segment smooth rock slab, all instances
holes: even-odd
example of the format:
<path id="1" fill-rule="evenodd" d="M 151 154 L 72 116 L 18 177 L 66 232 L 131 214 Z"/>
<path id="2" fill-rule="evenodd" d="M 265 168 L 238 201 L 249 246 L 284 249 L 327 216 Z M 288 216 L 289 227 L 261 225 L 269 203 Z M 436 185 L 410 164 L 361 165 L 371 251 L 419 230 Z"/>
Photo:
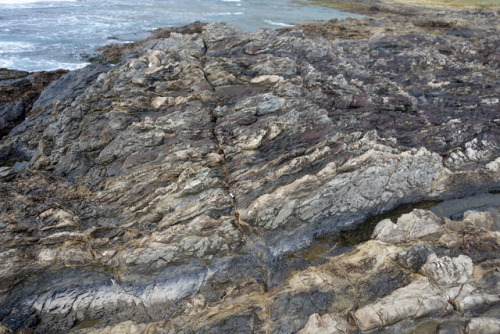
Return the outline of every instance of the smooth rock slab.
<path id="1" fill-rule="evenodd" d="M 421 277 L 405 287 L 397 290 L 388 296 L 376 303 L 364 307 L 354 312 L 354 316 L 357 326 L 364 331 L 394 324 L 402 320 L 409 318 L 415 318 L 432 315 L 443 315 L 453 311 L 453 306 L 449 303 L 448 296 L 439 288 L 431 283 L 429 279 L 425 277 Z"/>

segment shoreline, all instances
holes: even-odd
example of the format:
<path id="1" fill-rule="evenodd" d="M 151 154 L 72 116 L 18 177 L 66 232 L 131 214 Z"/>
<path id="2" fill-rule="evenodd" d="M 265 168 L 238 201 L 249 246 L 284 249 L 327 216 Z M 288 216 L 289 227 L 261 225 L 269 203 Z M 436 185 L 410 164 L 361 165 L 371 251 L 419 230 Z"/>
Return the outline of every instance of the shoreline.
<path id="1" fill-rule="evenodd" d="M 500 12 L 500 6 L 485 9 L 480 6 L 470 7 L 452 6 L 454 5 L 439 7 L 429 7 L 430 4 L 423 4 L 422 1 L 392 0 L 381 1 L 357 0 L 307 0 L 295 2 L 303 6 L 328 7 L 333 8 L 353 14 L 360 14 L 371 18 L 388 19 L 397 21 L 402 17 L 407 17 L 413 15 L 420 15 L 424 17 L 441 16 L 447 11 L 460 12 L 468 12 L 469 16 L 463 19 L 469 19 L 482 11 L 493 13 L 497 16 Z M 135 42 L 129 42 L 117 44 L 106 44 L 97 48 L 96 53 L 88 54 L 81 57 L 90 64 L 100 61 L 102 56 L 99 49 L 120 48 L 126 48 L 135 44 L 143 42 L 145 40 L 140 40 Z M 149 40 L 154 38 L 155 32 L 163 30 L 170 30 L 177 27 L 169 27 L 167 28 L 159 28 L 149 32 L 150 36 L 145 39 Z M 436 15 L 432 13 L 437 10 L 442 12 Z M 273 27 L 278 30 L 287 28 Z M 329 20 L 318 22 L 323 24 Z M 186 25 L 189 26 L 197 22 L 193 22 Z M 308 24 L 297 24 L 297 26 L 302 26 Z M 359 20 L 363 20 L 363 18 L 355 18 Z M 13 68 L 7 68 L 13 70 L 18 70 Z"/>
<path id="2" fill-rule="evenodd" d="M 303 1 L 297 1 L 298 4 L 328 7 L 348 11 L 353 11 L 356 13 L 367 13 L 370 11 L 370 7 L 382 4 L 391 6 L 397 6 L 430 9 L 468 10 L 487 10 L 496 11 L 500 10 L 500 4 L 499 4 L 493 0 L 443 0 L 379 0 L 375 1 L 365 0 L 307 0 Z"/>
<path id="3" fill-rule="evenodd" d="M 0 31 L 1 39 L 0 67 L 30 71 L 55 69 L 62 67 L 73 69 L 81 68 L 83 63 L 87 63 L 87 59 L 95 56 L 96 48 L 112 43 L 121 43 L 141 40 L 147 38 L 154 29 L 165 27 L 171 27 L 189 24 L 196 21 L 213 22 L 223 21 L 235 24 L 246 31 L 252 31 L 260 27 L 277 28 L 295 23 L 313 22 L 317 19 L 326 19 L 332 17 L 343 17 L 348 14 L 333 10 L 327 10 L 321 7 L 307 8 L 295 4 L 288 0 L 279 0 L 269 3 L 261 0 L 241 1 L 227 1 L 211 0 L 194 5 L 196 1 L 186 2 L 170 5 L 168 1 L 149 1 L 134 5 L 132 0 L 114 1 L 108 6 L 96 1 L 73 2 L 59 6 L 48 7 L 35 4 L 26 9 L 6 8 Z M 123 22 L 118 16 L 132 18 Z M 88 21 L 95 20 L 95 25 Z M 117 19 L 112 18 L 117 15 Z"/>
<path id="4" fill-rule="evenodd" d="M 273 28 L 278 31 L 287 31 L 301 29 L 306 29 L 310 27 L 326 25 L 330 22 L 357 21 L 362 25 L 365 21 L 376 20 L 381 20 L 382 25 L 386 26 L 385 32 L 396 31 L 397 29 L 390 29 L 389 24 L 396 25 L 410 23 L 417 29 L 434 34 L 445 34 L 451 30 L 457 30 L 455 36 L 464 38 L 471 37 L 470 32 L 464 31 L 462 34 L 459 30 L 480 30 L 485 31 L 492 28 L 500 31 L 500 6 L 488 9 L 478 6 L 469 8 L 453 6 L 447 7 L 429 7 L 417 2 L 409 4 L 402 0 L 387 1 L 379 0 L 374 2 L 369 0 L 307 0 L 300 3 L 306 6 L 325 6 L 342 10 L 329 2 L 348 5 L 346 12 L 365 15 L 365 18 L 350 18 L 334 19 L 313 23 L 297 24 L 291 27 Z M 102 60 L 106 62 L 117 63 L 119 55 L 131 49 L 143 47 L 145 43 L 168 36 L 171 32 L 188 33 L 199 32 L 205 23 L 196 21 L 183 26 L 162 28 L 151 31 L 151 35 L 146 39 L 130 43 L 104 45 L 97 49 L 98 53 L 95 57 L 98 62 Z M 370 32 L 364 34 L 349 36 L 349 34 L 339 37 L 347 39 L 364 37 L 368 39 Z M 472 20 L 483 12 L 488 16 L 479 20 Z M 96 62 L 93 58 L 89 58 L 91 63 Z M 403 27 L 403 31 L 409 28 Z M 496 19 L 492 22 L 490 18 Z"/>

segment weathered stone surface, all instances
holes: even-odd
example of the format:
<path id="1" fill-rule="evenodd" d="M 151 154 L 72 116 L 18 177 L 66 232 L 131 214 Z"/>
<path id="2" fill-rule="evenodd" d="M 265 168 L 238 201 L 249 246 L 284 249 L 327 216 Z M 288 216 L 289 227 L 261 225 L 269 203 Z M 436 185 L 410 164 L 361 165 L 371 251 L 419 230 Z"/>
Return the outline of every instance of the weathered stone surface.
<path id="1" fill-rule="evenodd" d="M 470 321 L 466 329 L 466 333 L 470 334 L 475 333 L 480 333 L 489 334 L 498 333 L 500 330 L 500 320 L 492 318 L 475 318 Z"/>
<path id="2" fill-rule="evenodd" d="M 444 315 L 451 312 L 453 309 L 452 305 L 448 303 L 448 296 L 440 290 L 437 286 L 433 286 L 427 278 L 420 278 L 403 288 L 397 290 L 393 293 L 380 301 L 374 304 L 369 305 L 356 311 L 354 315 L 358 327 L 363 331 L 390 325 L 408 318 L 416 318 L 433 315 Z"/>
<path id="3" fill-rule="evenodd" d="M 360 330 L 371 330 L 385 327 L 390 332 L 409 332 L 422 326 L 422 322 L 411 323 L 419 318 L 435 319 L 440 315 L 439 326 L 435 325 L 440 333 L 464 331 L 468 322 L 471 329 L 481 326 L 493 326 L 497 318 L 488 319 L 484 324 L 485 317 L 477 318 L 478 310 L 498 303 L 499 284 L 483 284 L 491 271 L 491 262 L 487 261 L 476 265 L 472 274 L 470 258 L 464 254 L 454 257 L 430 255 L 419 274 L 402 269 L 393 260 L 394 256 L 417 246 L 425 239 L 428 247 L 447 253 L 440 244 L 440 236 L 425 237 L 397 246 L 373 240 L 357 246 L 352 252 L 331 258 L 326 263 L 299 271 L 290 276 L 283 285 L 266 291 L 255 279 L 226 289 L 222 299 L 211 302 L 202 297 L 191 298 L 176 316 L 167 320 L 145 324 L 126 323 L 104 329 L 110 331 L 133 326 L 159 332 L 179 333 L 229 332 L 237 328 L 243 332 L 260 331 L 278 333 L 298 332 L 303 333 L 355 333 Z M 454 226 L 447 223 L 443 227 L 444 235 L 454 235 Z M 76 333 L 98 333 L 92 329 L 80 329 Z M 456 223 L 466 226 L 468 222 L 464 220 Z M 349 318 L 354 320 L 354 326 L 348 323 Z M 350 309 L 351 315 L 345 316 Z M 489 232 L 491 236 L 497 233 Z"/>
<path id="4" fill-rule="evenodd" d="M 6 326 L 2 324 L 0 324 L 0 334 L 11 334 L 13 333 L 11 329 Z"/>
<path id="5" fill-rule="evenodd" d="M 67 71 L 61 70 L 50 72 L 42 72 L 32 73 L 20 71 L 13 71 L 5 69 L 0 69 L 0 138 L 6 136 L 12 128 L 21 123 L 25 120 L 26 116 L 31 109 L 34 103 L 38 98 L 43 90 L 53 81 L 64 75 Z"/>
<path id="6" fill-rule="evenodd" d="M 162 48 L 169 44 L 169 40 L 172 35 L 186 34 L 189 35 L 199 33 L 201 32 L 206 23 L 196 21 L 196 22 L 185 26 L 177 27 L 160 28 L 153 31 L 151 36 L 145 40 L 131 43 L 117 44 L 112 44 L 99 48 L 99 50 L 102 54 L 102 59 L 107 62 L 114 63 L 119 62 L 123 63 L 138 55 L 143 49 L 152 48 L 150 49 Z"/>
<path id="7" fill-rule="evenodd" d="M 461 255 L 455 258 L 446 257 L 438 258 L 435 254 L 431 254 L 427 261 L 421 269 L 422 273 L 430 279 L 434 283 L 441 287 L 447 287 L 466 283 L 472 275 L 473 271 L 473 265 L 472 261 L 469 257 Z"/>
<path id="8" fill-rule="evenodd" d="M 373 304 L 368 305 L 356 311 L 353 316 L 358 327 L 362 330 L 368 330 L 394 324 L 405 319 L 419 318 L 424 316 L 449 314 L 454 309 L 449 300 L 457 297 L 456 287 L 469 281 L 472 275 L 472 261 L 469 257 L 462 255 L 452 259 L 448 257 L 437 258 L 436 254 L 431 254 L 422 268 L 422 274 L 426 276 L 417 279 L 410 284 L 393 292 L 388 296 Z M 458 289 L 462 293 L 463 287 Z"/>
<path id="9" fill-rule="evenodd" d="M 313 314 L 309 319 L 306 325 L 298 334 L 338 334 L 351 333 L 352 329 L 348 322 L 342 317 L 337 317 L 326 314 L 321 317 L 317 314 Z"/>
<path id="10" fill-rule="evenodd" d="M 378 225 L 372 241 L 320 254 L 318 242 L 355 227 L 367 217 L 410 202 L 456 197 L 496 188 L 500 181 L 499 157 L 497 36 L 480 29 L 473 39 L 431 34 L 418 27 L 385 35 L 371 19 L 357 22 L 375 34 L 361 40 L 330 39 L 295 30 L 262 30 L 249 34 L 223 23 L 170 29 L 156 38 L 116 52 L 121 58 L 115 66 L 99 64 L 68 74 L 53 82 L 40 96 L 27 115 L 29 119 L 16 126 L 0 143 L 0 320 L 13 330 L 28 328 L 41 332 L 160 332 L 175 333 L 258 332 L 287 333 L 325 329 L 349 332 L 347 315 L 354 319 L 352 330 L 400 326 L 438 313 L 451 322 L 459 309 L 466 322 L 498 301 L 498 211 L 468 213 L 465 219 L 438 218 L 429 211 L 415 210 L 398 218 L 397 225 L 387 219 Z M 353 20 L 341 24 L 357 25 Z"/>
<path id="11" fill-rule="evenodd" d="M 417 209 L 410 213 L 403 215 L 398 219 L 397 224 L 394 224 L 388 219 L 381 221 L 375 228 L 372 237 L 378 240 L 385 242 L 394 243 L 408 241 L 412 240 L 441 231 L 440 219 L 431 212 Z"/>

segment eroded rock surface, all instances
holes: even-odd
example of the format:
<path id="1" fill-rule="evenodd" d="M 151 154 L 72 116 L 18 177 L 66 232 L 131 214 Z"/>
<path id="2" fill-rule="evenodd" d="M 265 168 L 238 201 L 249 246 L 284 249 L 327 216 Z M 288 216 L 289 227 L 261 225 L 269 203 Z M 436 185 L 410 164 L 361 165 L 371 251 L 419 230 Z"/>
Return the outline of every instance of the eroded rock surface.
<path id="1" fill-rule="evenodd" d="M 21 71 L 16 71 L 0 68 L 0 138 L 6 136 L 10 130 L 25 120 L 27 114 L 31 109 L 43 90 L 53 81 L 64 75 L 67 71 L 62 70 L 51 72 L 40 72 L 32 73 Z"/>
<path id="2" fill-rule="evenodd" d="M 393 222 L 385 220 L 377 226 L 373 239 L 349 252 L 313 265 L 301 254 L 318 238 L 355 227 L 367 217 L 410 202 L 441 199 L 493 189 L 500 183 L 498 74 L 498 36 L 482 31 L 469 40 L 419 30 L 389 34 L 379 33 L 362 40 L 328 39 L 299 31 L 260 30 L 249 35 L 232 26 L 221 23 L 169 30 L 151 41 L 134 45 L 130 53 L 116 52 L 122 58 L 115 67 L 99 64 L 67 74 L 46 89 L 23 121 L 0 142 L 0 259 L 0 320 L 13 330 L 32 328 L 38 332 L 153 333 L 256 332 L 285 333 L 340 332 L 385 328 L 395 331 L 403 323 L 439 314 L 456 322 L 457 310 L 464 312 L 463 328 L 484 325 L 469 321 L 476 309 L 498 303 L 496 278 L 498 239 L 494 213 L 470 213 L 462 222 L 444 220 L 427 211 L 414 211 Z M 395 307 L 395 300 L 405 300 L 406 308 Z"/>
<path id="3" fill-rule="evenodd" d="M 428 332 L 479 333 L 484 332 L 493 333 L 498 330 L 498 310 L 500 299 L 500 290 L 498 268 L 498 250 L 500 246 L 500 233 L 471 224 L 469 220 L 456 221 L 441 219 L 440 231 L 430 236 L 411 237 L 396 245 L 375 240 L 371 240 L 356 247 L 352 252 L 333 257 L 323 264 L 295 272 L 280 286 L 266 291 L 261 284 L 251 279 L 235 287 L 228 287 L 220 301 L 210 302 L 200 296 L 192 299 L 173 317 L 167 320 L 145 324 L 127 322 L 97 330 L 81 329 L 74 333 L 118 333 L 125 328 L 140 328 L 139 332 L 193 333 L 228 332 L 236 328 L 242 332 L 350 333 L 368 332 L 387 333 L 413 333 L 427 325 Z M 481 243 L 487 239 L 489 249 L 483 252 L 483 259 L 462 246 L 466 243 Z M 417 268 L 408 265 L 408 259 L 414 257 L 418 252 L 425 262 Z M 427 222 L 419 222 L 424 228 Z"/>

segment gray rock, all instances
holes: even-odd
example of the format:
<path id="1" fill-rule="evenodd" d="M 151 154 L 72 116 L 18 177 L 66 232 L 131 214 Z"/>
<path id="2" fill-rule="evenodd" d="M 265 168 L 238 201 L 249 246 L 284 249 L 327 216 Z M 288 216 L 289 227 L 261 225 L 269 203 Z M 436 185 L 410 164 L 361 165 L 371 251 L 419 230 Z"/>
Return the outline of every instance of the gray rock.
<path id="1" fill-rule="evenodd" d="M 99 63 L 95 63 L 82 69 L 70 72 L 52 83 L 45 89 L 33 105 L 32 113 L 42 113 L 48 109 L 52 109 L 55 103 L 63 106 L 74 101 L 74 99 L 80 95 L 95 81 L 100 74 L 105 73 L 111 69 L 111 66 Z"/>
<path id="2" fill-rule="evenodd" d="M 474 318 L 468 324 L 466 329 L 466 333 L 470 334 L 475 333 L 480 333 L 489 334 L 498 333 L 500 330 L 500 320 L 492 318 Z"/>
<path id="3" fill-rule="evenodd" d="M 375 228 L 372 237 L 378 240 L 391 243 L 395 243 L 418 239 L 428 235 L 436 233 L 442 230 L 440 219 L 432 213 L 428 211 L 416 209 L 410 213 L 402 216 L 397 220 L 397 224 L 393 224 L 390 219 L 382 220 Z"/>
<path id="4" fill-rule="evenodd" d="M 465 333 L 465 329 L 467 324 L 464 322 L 446 322 L 444 323 L 439 325 L 437 329 L 437 334 L 463 334 Z"/>

